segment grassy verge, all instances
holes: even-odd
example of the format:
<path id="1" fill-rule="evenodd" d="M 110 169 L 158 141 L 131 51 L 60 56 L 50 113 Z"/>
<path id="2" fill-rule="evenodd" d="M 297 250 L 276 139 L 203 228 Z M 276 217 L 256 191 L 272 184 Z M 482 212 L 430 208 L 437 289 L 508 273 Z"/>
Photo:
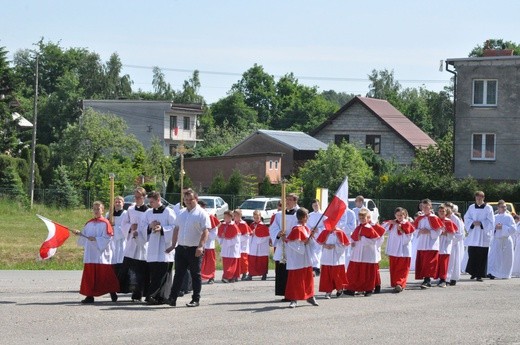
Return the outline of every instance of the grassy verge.
<path id="1" fill-rule="evenodd" d="M 0 198 L 0 219 L 2 220 L 0 230 L 0 270 L 73 270 L 82 269 L 83 249 L 76 245 L 76 237 L 72 235 L 51 259 L 43 261 L 37 259 L 40 246 L 46 238 L 48 233 L 46 226 L 35 214 L 39 214 L 59 223 L 77 229 L 81 229 L 87 220 L 92 217 L 91 211 L 86 209 L 62 210 L 36 204 L 31 211 L 10 202 L 9 200 Z M 380 264 L 381 269 L 388 267 L 388 259 L 384 254 Z M 220 249 L 217 244 L 217 269 L 222 269 L 220 257 Z M 274 270 L 274 262 L 270 259 L 269 268 Z M 384 253 L 384 246 L 381 251 Z"/>

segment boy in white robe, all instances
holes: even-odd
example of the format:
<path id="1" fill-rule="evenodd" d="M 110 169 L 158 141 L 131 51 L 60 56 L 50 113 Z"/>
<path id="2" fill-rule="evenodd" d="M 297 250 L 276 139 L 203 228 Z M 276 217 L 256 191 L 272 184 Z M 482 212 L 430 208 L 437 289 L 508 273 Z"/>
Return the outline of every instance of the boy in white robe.
<path id="1" fill-rule="evenodd" d="M 309 218 L 307 224 L 310 230 L 315 230 L 314 239 L 317 239 L 321 232 L 325 228 L 324 221 L 328 218 L 324 216 L 323 217 L 323 213 L 320 209 L 319 199 L 313 199 L 311 204 L 313 211 L 309 213 Z M 313 263 L 313 270 L 316 277 L 320 276 L 320 261 L 322 249 L 322 245 L 317 245 L 316 240 L 312 242 L 312 247 L 314 254 L 312 259 Z"/>
<path id="2" fill-rule="evenodd" d="M 447 278 L 449 286 L 455 286 L 460 277 L 462 269 L 462 262 L 465 251 L 464 244 L 464 239 L 465 235 L 464 224 L 458 212 L 458 206 L 450 202 L 446 202 L 447 210 L 447 215 L 453 223 L 454 222 L 457 226 L 457 230 L 454 235 L 453 240 L 452 248 L 451 250 L 448 268 L 448 274 Z"/>

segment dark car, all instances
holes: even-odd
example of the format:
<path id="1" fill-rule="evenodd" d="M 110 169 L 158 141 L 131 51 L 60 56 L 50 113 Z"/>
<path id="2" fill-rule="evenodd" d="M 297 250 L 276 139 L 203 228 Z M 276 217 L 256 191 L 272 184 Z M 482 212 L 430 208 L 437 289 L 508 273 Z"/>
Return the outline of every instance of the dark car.
<path id="1" fill-rule="evenodd" d="M 131 205 L 135 203 L 134 195 L 132 194 L 133 195 L 128 195 L 124 197 L 124 208 L 126 211 L 129 207 Z M 161 197 L 161 203 L 167 207 L 173 208 L 173 205 L 170 203 L 165 199 Z M 149 205 L 148 199 L 149 198 L 145 197 L 145 204 L 148 205 Z"/>

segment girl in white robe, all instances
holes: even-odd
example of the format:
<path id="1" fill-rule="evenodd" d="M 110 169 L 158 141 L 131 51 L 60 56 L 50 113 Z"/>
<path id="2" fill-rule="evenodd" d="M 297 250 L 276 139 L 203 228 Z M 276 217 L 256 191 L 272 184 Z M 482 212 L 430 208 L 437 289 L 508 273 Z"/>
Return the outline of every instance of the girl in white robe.
<path id="1" fill-rule="evenodd" d="M 498 212 L 495 216 L 495 228 L 489 251 L 488 262 L 488 277 L 491 279 L 498 278 L 503 279 L 507 279 L 511 278 L 514 252 L 512 236 L 516 233 L 516 225 L 514 220 L 510 213 L 506 211 L 506 204 L 502 200 L 498 202 Z"/>

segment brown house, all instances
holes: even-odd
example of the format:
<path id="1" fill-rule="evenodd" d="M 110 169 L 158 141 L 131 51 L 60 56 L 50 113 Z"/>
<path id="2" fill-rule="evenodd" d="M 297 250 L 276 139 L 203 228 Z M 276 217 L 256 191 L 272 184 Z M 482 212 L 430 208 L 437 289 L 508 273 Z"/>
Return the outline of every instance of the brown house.
<path id="1" fill-rule="evenodd" d="M 425 148 L 431 145 L 436 145 L 436 142 L 411 121 L 388 102 L 384 100 L 356 96 L 316 129 L 310 133 L 313 137 L 325 143 L 334 143 L 338 144 L 343 140 L 359 147 L 371 147 L 376 154 L 380 154 L 385 159 L 394 159 L 397 163 L 405 165 L 411 164 L 415 156 L 416 149 Z"/>
<path id="2" fill-rule="evenodd" d="M 302 132 L 262 130 L 257 130 L 223 155 L 218 157 L 188 158 L 184 161 L 185 170 L 197 189 L 203 190 L 209 187 L 214 177 L 220 171 L 227 180 L 235 169 L 239 170 L 243 175 L 255 175 L 259 183 L 268 175 L 272 183 L 277 183 L 291 174 L 306 161 L 313 158 L 320 149 L 326 149 L 327 145 Z"/>

